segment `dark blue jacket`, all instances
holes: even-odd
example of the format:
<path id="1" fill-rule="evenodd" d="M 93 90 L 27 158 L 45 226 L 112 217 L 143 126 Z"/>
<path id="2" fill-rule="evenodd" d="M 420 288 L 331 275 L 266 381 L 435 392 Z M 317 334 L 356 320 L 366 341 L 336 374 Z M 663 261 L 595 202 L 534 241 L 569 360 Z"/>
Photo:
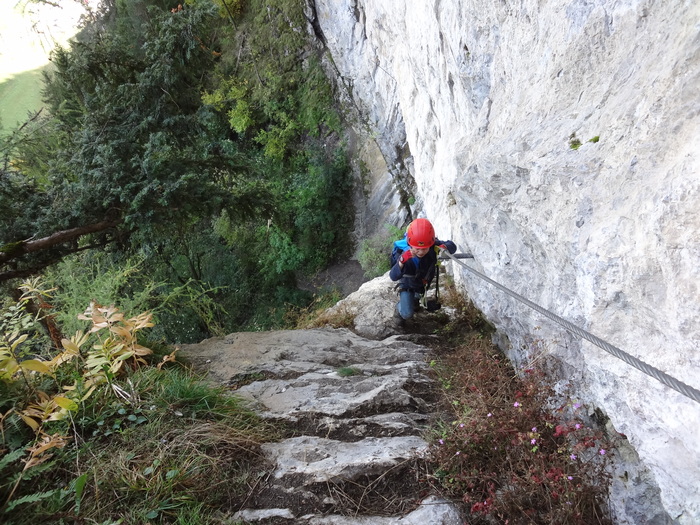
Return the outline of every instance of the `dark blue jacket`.
<path id="1" fill-rule="evenodd" d="M 401 268 L 398 262 L 392 267 L 389 274 L 392 281 L 400 281 L 400 289 L 421 293 L 425 292 L 430 284 L 435 274 L 437 258 L 437 249 L 431 249 L 423 258 L 413 257 Z M 450 254 L 456 253 L 456 245 L 451 241 L 441 241 L 436 239 L 434 246 L 445 245 Z"/>

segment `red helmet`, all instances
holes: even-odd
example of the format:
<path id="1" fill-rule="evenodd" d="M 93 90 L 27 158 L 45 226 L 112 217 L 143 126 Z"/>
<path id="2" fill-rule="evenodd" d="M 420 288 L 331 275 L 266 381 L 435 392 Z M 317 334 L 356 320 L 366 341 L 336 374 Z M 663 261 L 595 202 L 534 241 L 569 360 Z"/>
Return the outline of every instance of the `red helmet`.
<path id="1" fill-rule="evenodd" d="M 428 248 L 434 245 L 435 235 L 434 229 L 430 221 L 424 218 L 419 218 L 410 223 L 407 230 L 407 241 L 410 246 L 416 248 Z"/>

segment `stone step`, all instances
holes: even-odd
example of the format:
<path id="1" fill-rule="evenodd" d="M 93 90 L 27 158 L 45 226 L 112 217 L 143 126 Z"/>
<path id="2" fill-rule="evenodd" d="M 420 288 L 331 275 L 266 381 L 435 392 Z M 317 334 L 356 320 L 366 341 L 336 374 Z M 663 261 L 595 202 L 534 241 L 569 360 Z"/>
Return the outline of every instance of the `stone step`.
<path id="1" fill-rule="evenodd" d="M 459 525 L 463 523 L 454 505 L 447 501 L 435 496 L 430 496 L 419 502 L 415 509 L 400 517 L 391 517 L 375 515 L 365 516 L 348 516 L 331 514 L 322 516 L 311 515 L 307 516 L 296 516 L 288 509 L 284 508 L 257 510 L 245 510 L 235 514 L 234 519 L 239 519 L 249 523 L 260 523 L 264 522 L 268 525 L 288 525 L 292 524 L 307 525 Z"/>
<path id="2" fill-rule="evenodd" d="M 429 376 L 426 347 L 393 336 L 381 341 L 367 339 L 343 329 L 317 329 L 232 335 L 185 347 L 186 356 L 210 372 L 210 378 L 234 388 L 234 394 L 262 417 L 278 421 L 295 436 L 275 443 L 266 443 L 261 446 L 266 475 L 258 480 L 245 506 L 235 514 L 234 519 L 263 525 L 314 524 L 360 525 L 368 524 L 461 524 L 456 506 L 430 496 L 424 457 L 429 445 L 421 436 L 430 421 L 436 386 Z"/>

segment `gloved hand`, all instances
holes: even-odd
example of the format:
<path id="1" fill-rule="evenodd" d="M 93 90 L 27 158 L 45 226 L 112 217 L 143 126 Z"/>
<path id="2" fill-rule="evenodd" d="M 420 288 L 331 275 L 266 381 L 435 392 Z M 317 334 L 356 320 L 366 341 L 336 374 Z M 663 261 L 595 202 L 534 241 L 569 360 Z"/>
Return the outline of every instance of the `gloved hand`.
<path id="1" fill-rule="evenodd" d="M 447 250 L 447 246 L 444 244 L 440 244 L 442 245 L 438 245 L 438 249 L 439 248 L 443 250 Z"/>
<path id="2" fill-rule="evenodd" d="M 399 259 L 402 265 L 405 265 L 407 261 L 411 259 L 413 256 L 410 250 L 405 250 L 407 251 L 404 251 Z"/>

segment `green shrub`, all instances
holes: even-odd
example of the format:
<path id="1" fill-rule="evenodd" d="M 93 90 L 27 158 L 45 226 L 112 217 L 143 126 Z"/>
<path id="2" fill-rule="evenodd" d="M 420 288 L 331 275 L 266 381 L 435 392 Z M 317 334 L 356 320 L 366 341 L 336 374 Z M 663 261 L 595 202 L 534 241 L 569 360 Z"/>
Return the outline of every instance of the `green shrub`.
<path id="1" fill-rule="evenodd" d="M 385 273 L 390 270 L 390 255 L 392 250 L 393 242 L 401 237 L 404 232 L 400 229 L 389 225 L 385 230 L 361 241 L 358 253 L 358 260 L 368 279 L 372 279 Z"/>

